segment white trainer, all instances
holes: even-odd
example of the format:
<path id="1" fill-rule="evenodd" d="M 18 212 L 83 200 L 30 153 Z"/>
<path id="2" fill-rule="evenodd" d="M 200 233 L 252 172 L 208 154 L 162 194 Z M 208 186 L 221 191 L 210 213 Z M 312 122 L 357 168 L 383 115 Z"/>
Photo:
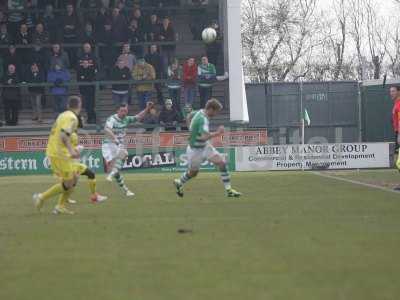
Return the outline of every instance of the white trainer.
<path id="1" fill-rule="evenodd" d="M 38 211 L 40 211 L 43 205 L 43 201 L 42 201 L 40 196 L 42 195 L 38 193 L 35 193 L 33 196 L 33 201 L 34 205 Z"/>
<path id="2" fill-rule="evenodd" d="M 112 182 L 113 180 L 113 174 L 111 173 L 109 174 L 108 175 L 106 178 L 107 181 Z"/>
<path id="3" fill-rule="evenodd" d="M 91 201 L 94 203 L 100 203 L 105 201 L 109 198 L 106 196 L 101 195 L 97 193 L 95 195 L 91 196 Z"/>
<path id="4" fill-rule="evenodd" d="M 136 195 L 134 193 L 129 190 L 126 191 L 126 196 L 129 197 L 133 197 Z"/>

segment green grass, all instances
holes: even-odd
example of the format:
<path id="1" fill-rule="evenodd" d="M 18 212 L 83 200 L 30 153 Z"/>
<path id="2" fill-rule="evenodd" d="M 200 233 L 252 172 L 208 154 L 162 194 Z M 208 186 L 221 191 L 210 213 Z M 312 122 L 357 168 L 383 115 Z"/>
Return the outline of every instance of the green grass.
<path id="1" fill-rule="evenodd" d="M 134 200 L 124 199 L 116 187 L 99 178 L 99 190 L 112 198 L 106 203 L 96 206 L 87 202 L 88 193 L 84 178 L 74 196 L 80 203 L 73 209 L 78 213 L 73 216 L 54 216 L 49 213 L 55 202 L 47 203 L 43 213 L 39 214 L 34 211 L 31 201 L 31 193 L 45 189 L 54 182 L 50 176 L 0 178 L 0 299 L 9 300 L 81 300 L 131 300 L 182 300 L 248 300 L 292 300 L 353 300 L 400 299 L 400 196 L 396 194 L 320 177 L 310 173 L 245 173 L 233 175 L 235 186 L 247 196 L 240 199 L 227 199 L 222 194 L 218 174 L 203 174 L 187 186 L 185 199 L 179 199 L 175 196 L 171 181 L 174 175 L 127 175 L 127 183 L 138 194 Z M 179 228 L 194 229 L 192 234 L 177 234 Z"/>
<path id="2" fill-rule="evenodd" d="M 388 169 L 390 170 L 384 169 L 386 170 L 362 170 L 356 171 L 358 170 L 344 171 L 336 171 L 328 172 L 327 174 L 333 175 L 340 178 L 348 179 L 379 186 L 388 188 L 392 188 L 396 187 L 400 185 L 400 174 L 398 170 L 394 169 Z"/>

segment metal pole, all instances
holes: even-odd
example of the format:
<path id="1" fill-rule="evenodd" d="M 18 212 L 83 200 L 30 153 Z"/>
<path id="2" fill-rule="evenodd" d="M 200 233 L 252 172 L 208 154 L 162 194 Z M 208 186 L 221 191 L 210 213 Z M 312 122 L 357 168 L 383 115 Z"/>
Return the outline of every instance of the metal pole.
<path id="1" fill-rule="evenodd" d="M 362 121 L 363 118 L 362 113 L 362 107 L 363 109 L 362 100 L 362 94 L 361 90 L 362 82 L 358 82 L 357 84 L 358 88 L 358 129 L 359 133 L 358 142 L 360 142 L 361 143 L 363 138 L 362 135 L 363 130 Z"/>
<path id="2" fill-rule="evenodd" d="M 301 119 L 301 155 L 302 169 L 304 172 L 304 154 L 305 136 L 305 124 L 304 115 L 303 96 L 303 81 L 300 77 L 300 101 Z"/>

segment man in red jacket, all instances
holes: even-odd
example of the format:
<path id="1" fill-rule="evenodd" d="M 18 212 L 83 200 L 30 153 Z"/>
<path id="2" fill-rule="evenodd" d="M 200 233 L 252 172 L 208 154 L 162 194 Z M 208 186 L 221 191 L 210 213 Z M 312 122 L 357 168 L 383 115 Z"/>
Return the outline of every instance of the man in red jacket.
<path id="1" fill-rule="evenodd" d="M 196 96 L 196 84 L 198 72 L 196 63 L 194 58 L 189 58 L 183 67 L 183 73 L 184 93 L 185 105 L 188 105 L 193 106 L 193 103 Z"/>

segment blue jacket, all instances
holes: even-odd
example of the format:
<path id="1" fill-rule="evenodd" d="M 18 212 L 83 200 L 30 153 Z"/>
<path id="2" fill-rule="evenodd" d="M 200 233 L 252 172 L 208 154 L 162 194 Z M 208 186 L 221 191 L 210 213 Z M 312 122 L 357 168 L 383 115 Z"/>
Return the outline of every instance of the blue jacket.
<path id="1" fill-rule="evenodd" d="M 53 70 L 49 71 L 47 77 L 47 81 L 50 83 L 55 83 L 54 87 L 50 87 L 50 92 L 54 95 L 67 95 L 68 90 L 68 86 L 63 86 L 63 83 L 68 83 L 71 79 L 71 77 L 69 71 L 65 69 L 60 69 L 62 70 Z"/>

